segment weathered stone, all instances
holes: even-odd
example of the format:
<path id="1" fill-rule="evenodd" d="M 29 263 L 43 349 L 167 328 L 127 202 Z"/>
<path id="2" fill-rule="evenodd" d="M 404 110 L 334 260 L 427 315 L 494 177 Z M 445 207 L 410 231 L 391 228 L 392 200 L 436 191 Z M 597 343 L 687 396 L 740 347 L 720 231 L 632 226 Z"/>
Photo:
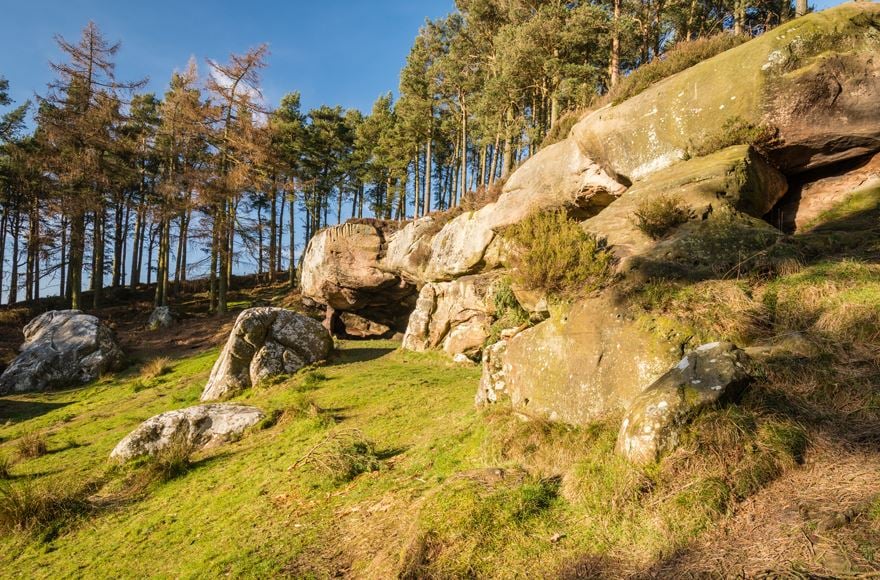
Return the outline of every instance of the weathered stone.
<path id="1" fill-rule="evenodd" d="M 202 405 L 165 412 L 148 419 L 118 443 L 111 453 L 110 458 L 119 461 L 127 461 L 143 456 L 156 454 L 171 445 L 185 443 L 195 449 L 203 449 L 217 446 L 239 435 L 262 419 L 265 413 L 254 407 L 222 403 Z"/>
<path id="2" fill-rule="evenodd" d="M 201 397 L 205 401 L 227 398 L 234 395 L 268 377 L 284 374 L 291 374 L 303 367 L 326 358 L 333 346 L 331 337 L 321 323 L 292 311 L 279 308 L 261 307 L 245 310 L 239 315 L 222 352 L 215 364 Z"/>
<path id="3" fill-rule="evenodd" d="M 649 179 L 636 184 L 599 214 L 583 222 L 584 229 L 606 242 L 619 260 L 619 269 L 626 270 L 632 257 L 646 254 L 659 244 L 637 228 L 634 215 L 641 205 L 664 196 L 675 200 L 698 221 L 712 218 L 721 213 L 741 212 L 758 218 L 767 213 L 786 192 L 787 184 L 784 176 L 770 166 L 746 145 L 728 148 L 706 157 L 682 162 L 655 174 Z M 729 251 L 738 252 L 739 248 L 731 247 Z M 765 223 L 759 227 L 767 228 Z"/>
<path id="4" fill-rule="evenodd" d="M 636 182 L 683 159 L 691 147 L 705 137 L 718 135 L 727 120 L 734 118 L 757 125 L 767 124 L 779 129 L 779 142 L 771 151 L 771 160 L 788 175 L 880 150 L 880 59 L 876 58 L 880 43 L 876 32 L 880 18 L 880 4 L 861 2 L 849 3 L 787 22 L 763 35 L 668 78 L 616 106 L 607 106 L 588 115 L 573 128 L 572 137 L 587 155 L 602 164 L 610 174 L 624 181 Z"/>
<path id="5" fill-rule="evenodd" d="M 101 373 L 120 368 L 124 361 L 124 356 L 111 330 L 95 317 L 76 310 L 48 311 L 35 318 L 23 328 L 25 341 L 20 348 L 20 353 L 0 376 L 0 394 L 44 391 L 88 383 L 99 377 Z"/>
<path id="6" fill-rule="evenodd" d="M 386 239 L 383 229 L 377 225 L 365 223 L 348 223 L 320 230 L 310 241 L 303 259 L 301 287 L 303 296 L 338 310 L 353 311 L 369 307 L 395 306 L 416 293 L 415 286 L 403 281 L 400 276 L 381 269 L 378 265 L 384 255 Z"/>
<path id="7" fill-rule="evenodd" d="M 427 281 L 425 274 L 426 269 L 431 257 L 431 239 L 443 227 L 434 216 L 428 216 L 412 221 L 388 236 L 387 249 L 379 264 L 380 269 L 398 276 L 410 283 L 420 285 Z"/>
<path id="8" fill-rule="evenodd" d="M 175 317 L 169 306 L 159 306 L 153 310 L 148 320 L 148 329 L 153 331 L 173 326 L 175 321 Z"/>
<path id="9" fill-rule="evenodd" d="M 508 339 L 503 339 L 486 347 L 482 353 L 482 371 L 481 380 L 475 400 L 477 406 L 496 402 L 507 396 L 506 378 L 509 367 L 504 365 L 504 358 L 508 345 Z"/>
<path id="10" fill-rule="evenodd" d="M 608 296 L 598 296 L 583 300 L 571 306 L 555 308 L 550 319 L 520 333 L 507 341 L 506 351 L 499 346 L 498 360 L 492 352 L 489 365 L 485 371 L 478 400 L 491 401 L 506 393 L 515 409 L 527 414 L 575 424 L 587 424 L 610 413 L 625 409 L 643 389 L 663 373 L 672 358 L 671 347 L 626 318 L 623 311 Z"/>
<path id="11" fill-rule="evenodd" d="M 685 424 L 703 409 L 717 403 L 737 397 L 749 380 L 746 355 L 731 343 L 709 343 L 691 351 L 674 367 L 656 381 L 631 404 L 622 423 L 617 442 L 617 451 L 632 462 L 644 464 L 658 460 L 661 454 L 674 449 L 678 444 L 681 430 Z"/>
<path id="12" fill-rule="evenodd" d="M 414 311 L 410 317 L 402 347 L 410 350 L 419 351 L 441 348 L 450 355 L 462 353 L 471 356 L 477 355 L 488 338 L 494 310 L 494 287 L 497 277 L 490 275 L 464 276 L 451 282 L 428 283 L 422 288 Z"/>

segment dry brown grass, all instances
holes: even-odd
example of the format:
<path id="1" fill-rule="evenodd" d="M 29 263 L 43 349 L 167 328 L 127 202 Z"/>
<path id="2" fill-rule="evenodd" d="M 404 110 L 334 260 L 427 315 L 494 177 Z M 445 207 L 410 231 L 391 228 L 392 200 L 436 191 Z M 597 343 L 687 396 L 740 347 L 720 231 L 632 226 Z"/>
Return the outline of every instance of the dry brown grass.
<path id="1" fill-rule="evenodd" d="M 16 484 L 0 483 L 0 534 L 42 532 L 45 539 L 49 539 L 55 535 L 65 526 L 90 512 L 93 506 L 88 498 L 99 487 L 97 482 L 82 483 L 69 481 L 53 480 L 43 483 L 36 483 L 30 480 L 24 480 Z"/>
<path id="2" fill-rule="evenodd" d="M 43 456 L 48 452 L 48 446 L 45 434 L 34 431 L 30 431 L 23 434 L 16 442 L 15 447 L 20 458 L 27 459 L 31 459 Z"/>
<path id="3" fill-rule="evenodd" d="M 142 366 L 140 375 L 143 380 L 151 380 L 169 373 L 173 370 L 172 361 L 167 357 L 157 357 Z"/>

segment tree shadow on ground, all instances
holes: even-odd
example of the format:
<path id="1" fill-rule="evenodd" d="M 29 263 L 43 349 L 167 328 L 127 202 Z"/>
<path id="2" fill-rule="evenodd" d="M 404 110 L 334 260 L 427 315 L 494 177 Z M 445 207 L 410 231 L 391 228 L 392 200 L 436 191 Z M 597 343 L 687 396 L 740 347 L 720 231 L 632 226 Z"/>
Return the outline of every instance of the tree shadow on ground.
<path id="1" fill-rule="evenodd" d="M 56 409 L 64 407 L 70 404 L 69 402 L 47 402 L 0 399 L 0 423 L 4 423 L 10 420 L 15 423 L 32 419 L 43 415 Z"/>
<path id="2" fill-rule="evenodd" d="M 395 351 L 395 348 L 387 347 L 357 347 L 353 348 L 348 348 L 338 351 L 328 362 L 328 366 L 340 366 L 348 364 L 372 361 L 383 357 Z"/>

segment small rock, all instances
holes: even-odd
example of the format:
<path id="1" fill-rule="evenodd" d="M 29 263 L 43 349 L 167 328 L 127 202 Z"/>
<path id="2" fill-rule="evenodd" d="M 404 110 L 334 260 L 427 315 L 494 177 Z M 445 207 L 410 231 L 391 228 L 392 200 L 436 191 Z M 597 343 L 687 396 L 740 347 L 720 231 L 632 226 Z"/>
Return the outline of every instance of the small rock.
<path id="1" fill-rule="evenodd" d="M 558 542 L 566 537 L 566 533 L 557 532 L 552 535 L 550 539 L 551 544 L 552 543 L 558 543 Z"/>
<path id="2" fill-rule="evenodd" d="M 111 330 L 96 317 L 74 310 L 48 311 L 35 318 L 23 328 L 25 342 L 20 348 L 20 353 L 0 376 L 0 394 L 47 391 L 87 383 L 96 379 L 104 372 L 120 368 L 124 361 L 124 356 Z"/>
<path id="3" fill-rule="evenodd" d="M 677 446 L 681 427 L 701 410 L 722 400 L 737 397 L 750 379 L 745 369 L 747 357 L 743 351 L 729 343 L 709 343 L 689 352 L 676 366 L 661 377 L 640 395 L 629 408 L 622 423 L 617 442 L 617 451 L 632 462 L 645 464 L 658 460 L 662 453 L 670 451 Z"/>
<path id="4" fill-rule="evenodd" d="M 126 461 L 145 455 L 154 455 L 174 442 L 179 437 L 184 437 L 189 444 L 198 449 L 209 448 L 223 443 L 240 434 L 249 427 L 260 421 L 265 415 L 261 410 L 254 407 L 232 404 L 207 404 L 162 413 L 146 420 L 131 433 L 119 442 L 110 455 L 111 459 Z"/>
<path id="5" fill-rule="evenodd" d="M 153 310 L 149 318 L 148 325 L 149 330 L 154 331 L 165 328 L 169 328 L 175 323 L 176 317 L 168 306 L 159 306 Z"/>
<path id="6" fill-rule="evenodd" d="M 292 374 L 305 366 L 325 359 L 332 350 L 333 342 L 329 332 L 317 321 L 292 311 L 279 308 L 261 307 L 245 310 L 239 315 L 222 352 L 215 364 L 201 397 L 202 401 L 216 400 L 232 396 L 266 378 L 283 374 Z"/>

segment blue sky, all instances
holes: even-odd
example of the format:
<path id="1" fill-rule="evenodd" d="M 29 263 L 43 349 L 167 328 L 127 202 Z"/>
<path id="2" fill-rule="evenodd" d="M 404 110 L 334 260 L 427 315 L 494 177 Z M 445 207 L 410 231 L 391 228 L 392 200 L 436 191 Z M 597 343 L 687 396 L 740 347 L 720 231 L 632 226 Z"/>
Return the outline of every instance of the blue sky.
<path id="1" fill-rule="evenodd" d="M 109 40 L 123 42 L 118 61 L 118 77 L 124 81 L 150 77 L 149 90 L 162 93 L 173 70 L 184 68 L 190 56 L 195 56 L 204 75 L 206 57 L 224 61 L 230 52 L 240 52 L 266 41 L 270 46 L 269 68 L 264 72 L 264 93 L 269 104 L 277 104 L 285 92 L 301 90 L 305 110 L 323 104 L 357 107 L 367 112 L 378 95 L 397 88 L 397 77 L 416 32 L 426 19 L 440 17 L 452 11 L 455 0 L 361 0 L 258 2 L 159 0 L 140 2 L 100 0 L 4 0 L 1 12 L 5 26 L 0 41 L 0 75 L 10 79 L 11 96 L 19 103 L 44 90 L 52 76 L 47 63 L 60 57 L 52 35 L 57 34 L 74 41 L 90 18 L 96 22 Z M 817 10 L 840 3 L 836 0 L 813 1 Z"/>
<path id="2" fill-rule="evenodd" d="M 47 62 L 60 59 L 53 37 L 55 33 L 74 41 L 87 21 L 94 20 L 110 41 L 122 41 L 116 74 L 122 81 L 150 77 L 148 89 L 162 94 L 174 69 L 183 69 L 191 55 L 196 57 L 202 74 L 206 73 L 205 57 L 224 61 L 230 52 L 240 52 L 266 41 L 270 46 L 269 66 L 262 77 L 266 101 L 276 105 L 285 92 L 301 90 L 305 110 L 323 104 L 357 107 L 367 112 L 378 95 L 397 88 L 397 76 L 415 36 L 426 18 L 442 17 L 453 9 L 454 0 L 359 0 L 264 2 L 204 2 L 157 0 L 142 2 L 98 0 L 4 0 L 0 9 L 4 23 L 0 44 L 0 74 L 10 81 L 11 96 L 19 103 L 44 90 L 52 75 Z"/>

